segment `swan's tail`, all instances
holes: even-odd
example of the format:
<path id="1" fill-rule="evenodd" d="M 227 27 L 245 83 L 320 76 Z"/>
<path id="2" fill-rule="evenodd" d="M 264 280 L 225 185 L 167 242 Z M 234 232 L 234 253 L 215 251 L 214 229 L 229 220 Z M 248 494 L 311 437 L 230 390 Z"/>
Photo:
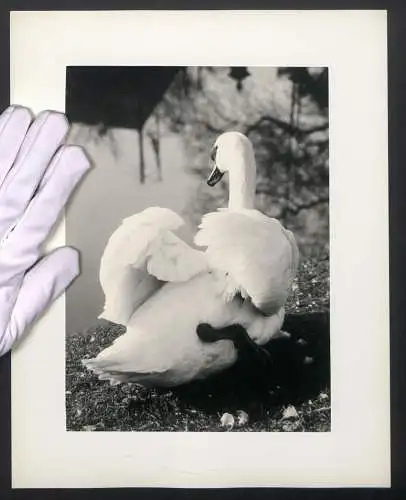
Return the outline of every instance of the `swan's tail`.
<path id="1" fill-rule="evenodd" d="M 165 376 L 166 370 L 162 369 L 162 371 L 156 370 L 125 371 L 114 369 L 114 364 L 107 360 L 100 359 L 97 357 L 90 359 L 83 359 L 82 364 L 102 381 L 109 381 L 110 385 L 114 386 L 123 383 L 134 383 L 146 387 L 152 387 L 158 385 L 165 386 Z M 158 379 L 160 382 L 156 383 Z"/>

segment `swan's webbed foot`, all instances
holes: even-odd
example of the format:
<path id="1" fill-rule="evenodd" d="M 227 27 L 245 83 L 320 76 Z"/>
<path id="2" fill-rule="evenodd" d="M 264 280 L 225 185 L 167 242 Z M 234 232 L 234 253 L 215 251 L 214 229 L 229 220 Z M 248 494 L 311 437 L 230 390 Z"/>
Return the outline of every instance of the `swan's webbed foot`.
<path id="1" fill-rule="evenodd" d="M 199 338 L 204 342 L 208 343 L 212 343 L 221 340 L 225 340 L 238 341 L 238 337 L 242 334 L 246 333 L 244 329 L 239 325 L 232 325 L 227 327 L 221 328 L 214 328 L 209 324 L 203 323 L 198 325 L 196 330 Z M 242 333 L 239 331 L 242 330 Z"/>
<path id="2" fill-rule="evenodd" d="M 201 324 L 197 326 L 196 332 L 199 338 L 202 342 L 210 343 L 222 340 L 231 340 L 238 352 L 239 358 L 243 358 L 247 362 L 251 363 L 258 366 L 258 363 L 265 368 L 270 368 L 272 365 L 272 358 L 268 350 L 256 344 L 248 334 L 244 327 L 238 324 L 234 324 L 223 328 L 215 328 L 208 324 Z"/>

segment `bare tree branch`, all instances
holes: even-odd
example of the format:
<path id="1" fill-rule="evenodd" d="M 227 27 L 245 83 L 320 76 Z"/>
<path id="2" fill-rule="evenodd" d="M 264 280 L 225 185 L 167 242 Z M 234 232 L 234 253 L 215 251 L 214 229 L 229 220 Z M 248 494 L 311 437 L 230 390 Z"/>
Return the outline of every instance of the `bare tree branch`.
<path id="1" fill-rule="evenodd" d="M 257 120 L 257 121 L 246 127 L 245 132 L 247 135 L 259 127 L 264 124 L 269 123 L 273 124 L 292 135 L 309 135 L 316 132 L 327 130 L 329 126 L 328 122 L 323 124 L 306 129 L 303 129 L 298 127 L 294 127 L 289 123 L 274 117 L 268 116 L 263 116 Z"/>
<path id="2" fill-rule="evenodd" d="M 282 201 L 282 205 L 280 209 L 279 217 L 282 218 L 286 217 L 287 214 L 295 215 L 299 214 L 303 210 L 310 209 L 322 204 L 329 202 L 329 194 L 324 194 L 307 202 L 295 203 L 287 200 L 283 198 L 279 201 Z M 256 190 L 256 194 L 272 196 L 270 189 L 268 189 L 266 185 L 263 184 L 258 186 Z"/>

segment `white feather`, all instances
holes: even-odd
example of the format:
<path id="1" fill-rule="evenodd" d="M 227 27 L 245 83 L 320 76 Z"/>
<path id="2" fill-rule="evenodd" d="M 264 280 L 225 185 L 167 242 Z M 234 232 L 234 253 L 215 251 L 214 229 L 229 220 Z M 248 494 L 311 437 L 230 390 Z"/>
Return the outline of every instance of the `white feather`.
<path id="1" fill-rule="evenodd" d="M 104 310 L 100 317 L 110 321 L 126 325 L 134 311 L 150 297 L 166 282 L 178 282 L 185 281 L 207 269 L 207 264 L 201 253 L 191 248 L 172 232 L 184 225 L 183 219 L 175 213 L 165 208 L 151 207 L 138 214 L 125 219 L 122 224 L 113 234 L 109 240 L 102 257 L 100 271 L 100 282 L 105 295 L 105 303 Z"/>
<path id="2" fill-rule="evenodd" d="M 229 275 L 235 285 L 234 294 L 241 293 L 245 296 L 249 296 L 255 306 L 265 314 L 272 314 L 278 311 L 284 304 L 290 292 L 297 269 L 297 246 L 292 234 L 285 229 L 276 219 L 270 218 L 255 210 L 247 210 L 239 212 L 221 211 L 205 215 L 195 238 L 196 245 L 206 248 L 206 254 L 210 267 L 223 271 Z"/>

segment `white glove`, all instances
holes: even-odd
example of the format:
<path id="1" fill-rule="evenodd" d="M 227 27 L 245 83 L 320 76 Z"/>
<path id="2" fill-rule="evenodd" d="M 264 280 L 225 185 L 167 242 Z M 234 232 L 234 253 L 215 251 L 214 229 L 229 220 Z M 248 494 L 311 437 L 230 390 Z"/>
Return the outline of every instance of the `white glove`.
<path id="1" fill-rule="evenodd" d="M 70 128 L 64 114 L 47 111 L 40 113 L 33 123 L 30 111 L 24 107 L 11 106 L 0 117 L 0 355 L 6 353 L 20 337 L 24 330 L 57 296 L 61 294 L 79 273 L 78 251 L 68 247 L 62 247 L 40 259 L 40 248 L 56 221 L 71 193 L 90 165 L 84 151 L 78 146 L 60 146 Z"/>

